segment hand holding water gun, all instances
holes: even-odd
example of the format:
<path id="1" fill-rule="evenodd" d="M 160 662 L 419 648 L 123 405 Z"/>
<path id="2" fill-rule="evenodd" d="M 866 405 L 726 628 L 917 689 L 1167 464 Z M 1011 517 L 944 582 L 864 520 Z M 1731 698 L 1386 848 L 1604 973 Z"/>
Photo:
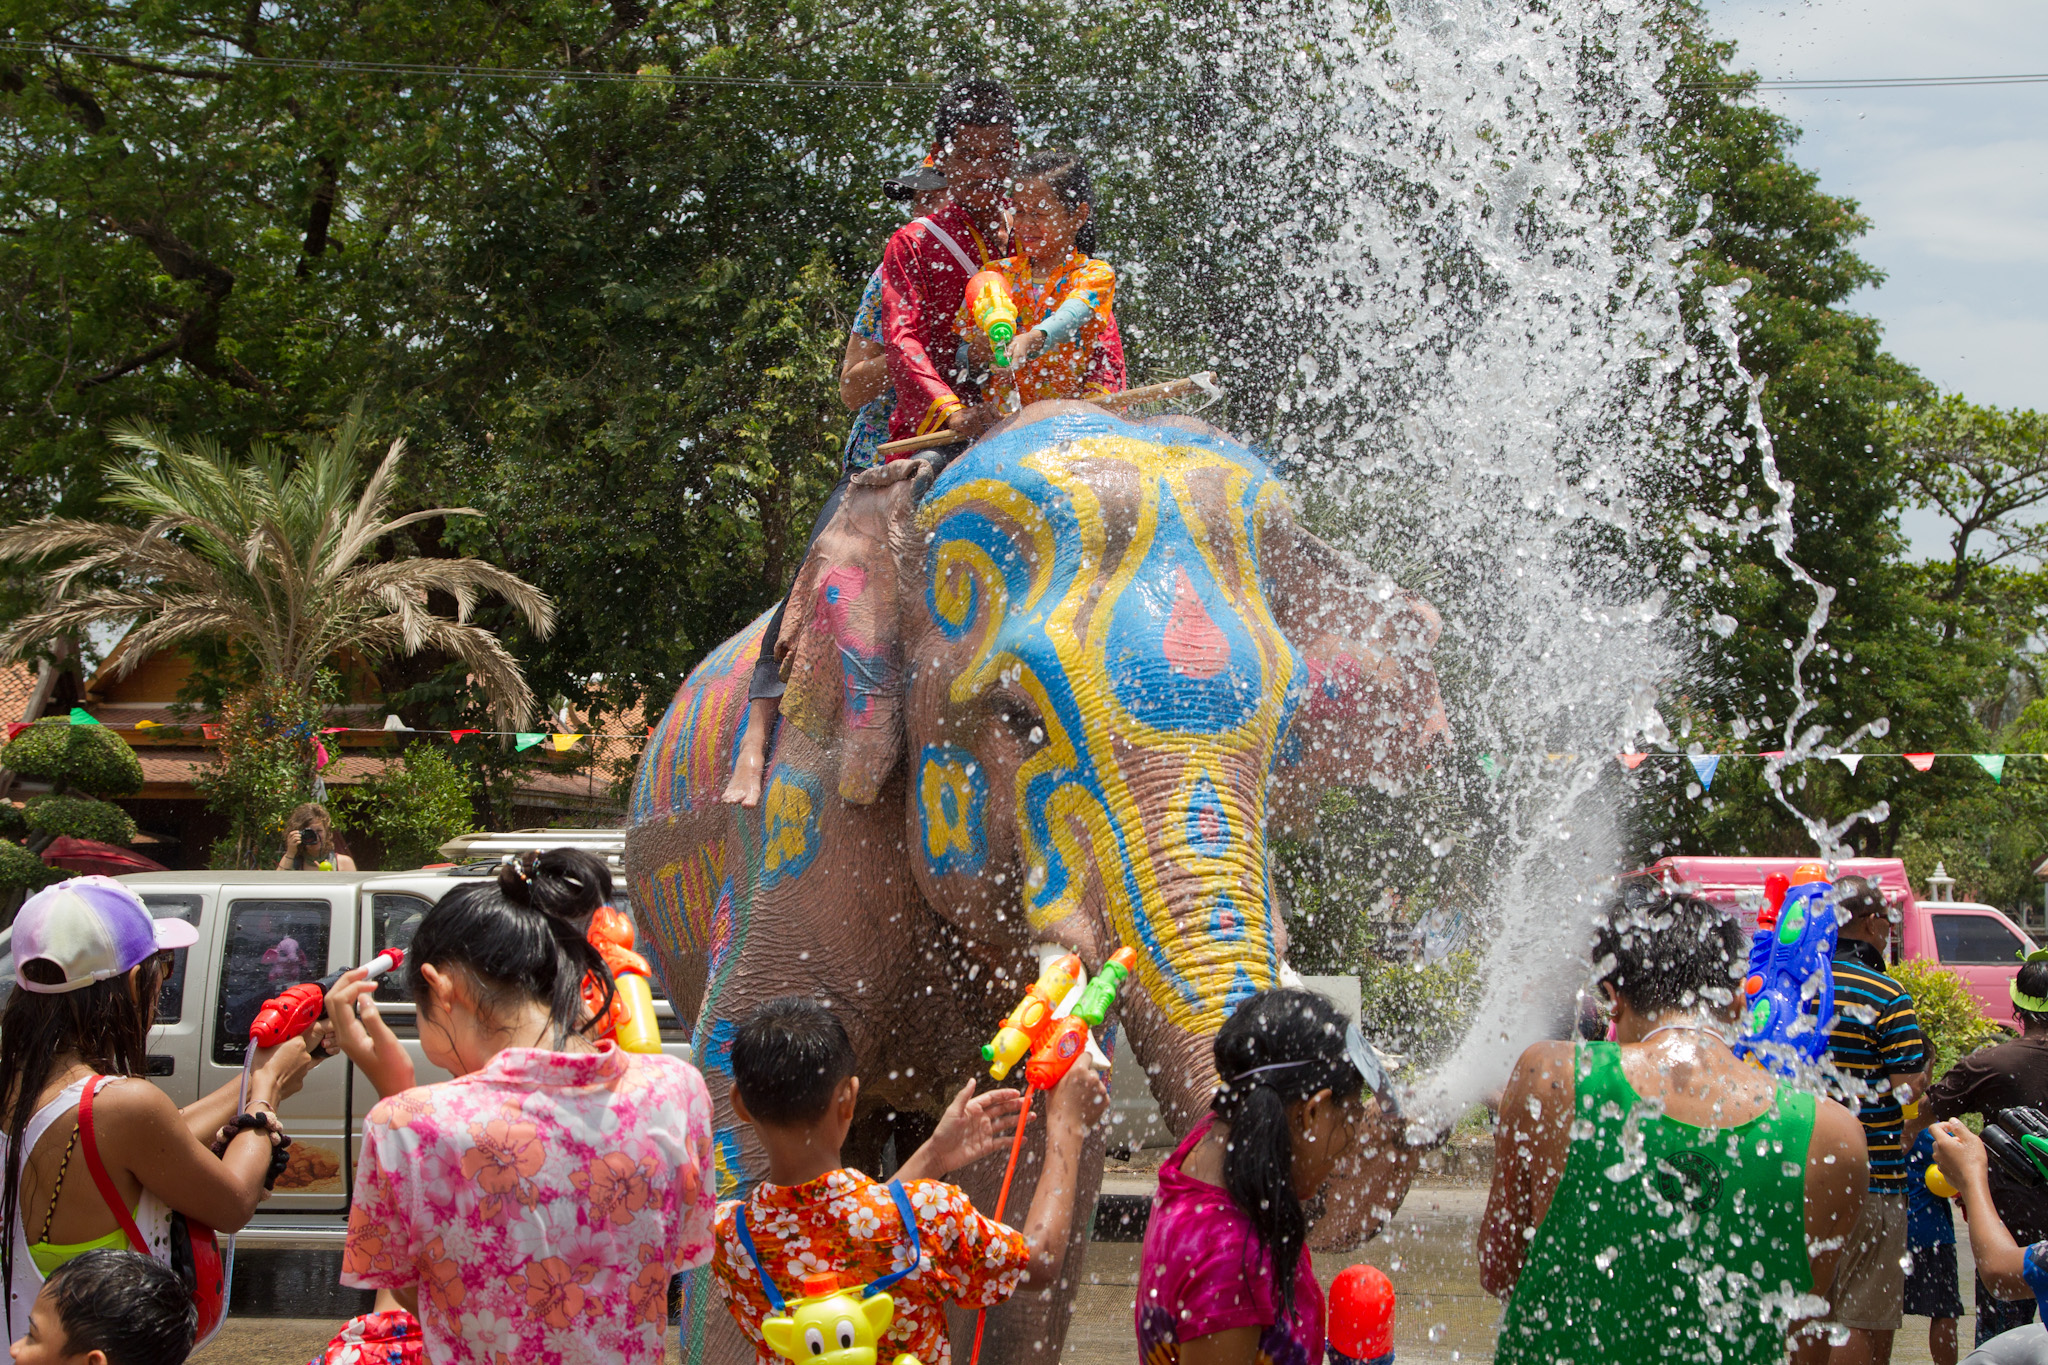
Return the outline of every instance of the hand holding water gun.
<path id="1" fill-rule="evenodd" d="M 1134 950 L 1120 946 L 1083 990 L 1074 1008 L 1068 1014 L 1056 1018 L 1042 1040 L 1034 1046 L 1025 1069 L 1030 1089 L 1047 1092 L 1057 1085 L 1091 1043 L 1091 1030 L 1101 1025 L 1116 999 L 1121 986 L 1138 961 Z"/>
<path id="2" fill-rule="evenodd" d="M 1039 980 L 1031 986 L 981 1053 L 993 1079 L 1002 1080 L 1021 1061 L 1050 1036 L 1055 1024 L 1054 1012 L 1082 977 L 1082 961 L 1076 954 L 1068 953 L 1053 958 L 1043 966 Z"/>
<path id="3" fill-rule="evenodd" d="M 803 1295 L 780 1305 L 780 1311 L 761 1322 L 762 1337 L 772 1352 L 785 1359 L 815 1365 L 877 1365 L 879 1344 L 893 1319 L 893 1298 L 881 1291 L 863 1296 L 854 1289 L 840 1287 L 836 1273 L 803 1276 Z M 891 1365 L 920 1365 L 915 1356 L 901 1352 Z"/>
<path id="4" fill-rule="evenodd" d="M 1989 1168 L 1986 1159 L 1993 1160 L 2016 1182 L 2033 1190 L 2048 1186 L 2048 1115 L 2034 1107 L 2013 1107 L 1998 1112 L 1987 1121 L 1980 1139 L 1952 1121 L 1934 1126 L 1935 1164 L 1929 1164 L 1923 1180 L 1930 1193 L 1942 1198 L 1955 1198 L 1960 1192 L 1960 1183 Z"/>
<path id="5" fill-rule="evenodd" d="M 312 982 L 300 982 L 264 1002 L 251 1024 L 250 1037 L 252 1044 L 259 1048 L 273 1047 L 306 1031 L 325 1011 L 327 994 L 351 969 L 344 969 Z M 404 956 L 403 950 L 392 948 L 380 953 L 361 969 L 364 979 L 374 980 L 400 964 Z"/>
<path id="6" fill-rule="evenodd" d="M 594 1015 L 604 1013 L 594 1036 L 614 1039 L 622 1051 L 650 1054 L 662 1051 L 652 994 L 650 963 L 634 950 L 636 935 L 630 919 L 610 905 L 601 905 L 593 914 L 587 936 L 609 968 L 616 986 L 608 1009 L 602 983 L 594 976 L 587 976 L 581 989 L 585 1007 Z"/>
<path id="7" fill-rule="evenodd" d="M 1770 1071 L 1790 1075 L 1795 1069 L 1794 1056 L 1816 1063 L 1828 1050 L 1828 1027 L 1834 1015 L 1832 964 L 1839 924 L 1824 864 L 1811 862 L 1797 866 L 1777 907 L 1766 906 L 1750 949 L 1751 972 L 1744 984 L 1749 1008 L 1742 1037 L 1735 1050 Z M 1806 1008 L 1810 996 L 1815 1008 Z"/>
<path id="8" fill-rule="evenodd" d="M 1007 368 L 1011 363 L 1008 354 L 1009 343 L 1015 335 L 1018 311 L 1004 276 L 995 270 L 981 270 L 968 281 L 965 299 L 976 328 L 986 335 L 993 351 L 995 366 Z"/>

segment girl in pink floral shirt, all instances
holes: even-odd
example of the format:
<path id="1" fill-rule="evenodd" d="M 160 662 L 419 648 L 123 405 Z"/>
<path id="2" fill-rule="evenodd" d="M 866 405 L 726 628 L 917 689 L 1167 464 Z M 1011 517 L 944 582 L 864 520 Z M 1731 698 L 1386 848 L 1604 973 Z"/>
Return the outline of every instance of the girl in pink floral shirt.
<path id="1" fill-rule="evenodd" d="M 659 1364 L 670 1277 L 709 1258 L 712 1209 L 710 1105 L 700 1073 L 676 1059 L 592 1046 L 584 1036 L 580 987 L 586 972 L 605 972 L 573 917 L 595 859 L 558 849 L 527 867 L 503 868 L 497 882 L 459 887 L 423 918 L 404 967 L 427 1057 L 457 1077 L 382 1100 L 368 1115 L 341 1279 L 351 1286 L 390 1290 L 419 1316 L 427 1360 L 439 1365 Z"/>

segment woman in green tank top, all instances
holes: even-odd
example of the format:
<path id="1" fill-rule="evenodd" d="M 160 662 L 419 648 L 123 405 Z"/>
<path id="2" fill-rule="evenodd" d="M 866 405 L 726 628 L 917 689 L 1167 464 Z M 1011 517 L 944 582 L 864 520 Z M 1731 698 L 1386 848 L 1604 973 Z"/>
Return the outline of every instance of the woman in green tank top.
<path id="1" fill-rule="evenodd" d="M 1501 1101 L 1494 1178 L 1478 1244 L 1484 1285 L 1509 1303 L 1496 1350 L 1497 1365 L 1623 1365 L 1655 1361 L 1746 1365 L 1826 1359 L 1826 1338 L 1799 1325 L 1823 1317 L 1840 1243 L 1853 1227 L 1868 1177 L 1862 1127 L 1841 1105 L 1787 1089 L 1732 1052 L 1747 943 L 1732 919 L 1704 901 L 1638 885 L 1608 910 L 1592 948 L 1601 994 L 1612 1003 L 1616 1042 L 1535 1044 L 1521 1056 Z"/>

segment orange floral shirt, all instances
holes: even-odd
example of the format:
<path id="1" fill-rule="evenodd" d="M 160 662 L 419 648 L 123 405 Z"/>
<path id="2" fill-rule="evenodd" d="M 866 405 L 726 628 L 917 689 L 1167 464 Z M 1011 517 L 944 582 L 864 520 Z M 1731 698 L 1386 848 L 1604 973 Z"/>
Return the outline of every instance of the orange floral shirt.
<path id="1" fill-rule="evenodd" d="M 918 1267 L 888 1291 L 895 1302 L 894 1320 L 877 1359 L 888 1360 L 907 1350 L 925 1365 L 948 1365 L 950 1348 L 943 1305 L 949 1302 L 972 1308 L 999 1305 L 1014 1292 L 1028 1265 L 1028 1248 L 1022 1233 L 977 1213 L 967 1195 L 956 1186 L 935 1180 L 911 1180 L 902 1185 L 919 1220 Z M 861 1286 L 909 1264 L 909 1242 L 887 1186 L 853 1169 L 839 1169 L 795 1187 L 760 1184 L 745 1202 L 750 1237 L 785 1300 L 799 1295 L 802 1276 L 832 1271 Z M 761 1338 L 760 1323 L 771 1311 L 753 1262 L 738 1239 L 736 1215 L 743 1201 L 733 1200 L 717 1206 L 712 1271 L 739 1326 L 755 1344 L 760 1365 L 772 1365 L 779 1360 Z"/>
<path id="2" fill-rule="evenodd" d="M 1120 341 L 1116 341 L 1113 314 L 1116 274 L 1108 262 L 1073 251 L 1064 266 L 1050 276 L 1040 277 L 1023 254 L 1002 258 L 989 266 L 1006 278 L 1018 313 L 1015 332 L 1019 335 L 1043 323 L 1070 297 L 1086 294 L 1093 299 L 1091 314 L 1071 340 L 1036 352 L 1019 367 L 994 367 L 984 388 L 987 396 L 1002 406 L 1014 389 L 1020 405 L 1051 398 L 1082 399 L 1120 391 L 1125 387 L 1125 371 Z M 971 314 L 964 304 L 959 319 L 963 336 L 974 328 Z"/>
<path id="3" fill-rule="evenodd" d="M 608 1044 L 592 1055 L 508 1048 L 472 1075 L 406 1091 L 379 1102 L 366 1119 L 341 1278 L 354 1288 L 417 1288 L 425 1359 L 440 1365 L 661 1365 L 670 1278 L 708 1259 L 712 1211 L 710 1103 L 702 1076 L 691 1066 L 668 1056 L 630 1054 Z"/>

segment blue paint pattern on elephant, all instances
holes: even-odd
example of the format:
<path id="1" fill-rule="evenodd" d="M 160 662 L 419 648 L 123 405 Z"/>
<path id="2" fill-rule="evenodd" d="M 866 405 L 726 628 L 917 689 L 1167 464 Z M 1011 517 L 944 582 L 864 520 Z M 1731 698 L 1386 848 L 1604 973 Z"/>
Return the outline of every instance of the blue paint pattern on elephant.
<path id="1" fill-rule="evenodd" d="M 982 819 L 987 793 L 986 778 L 976 754 L 959 746 L 927 744 L 920 755 L 915 799 L 919 815 L 923 854 L 931 871 L 939 875 L 954 873 L 976 874 L 983 868 L 987 852 Z"/>

